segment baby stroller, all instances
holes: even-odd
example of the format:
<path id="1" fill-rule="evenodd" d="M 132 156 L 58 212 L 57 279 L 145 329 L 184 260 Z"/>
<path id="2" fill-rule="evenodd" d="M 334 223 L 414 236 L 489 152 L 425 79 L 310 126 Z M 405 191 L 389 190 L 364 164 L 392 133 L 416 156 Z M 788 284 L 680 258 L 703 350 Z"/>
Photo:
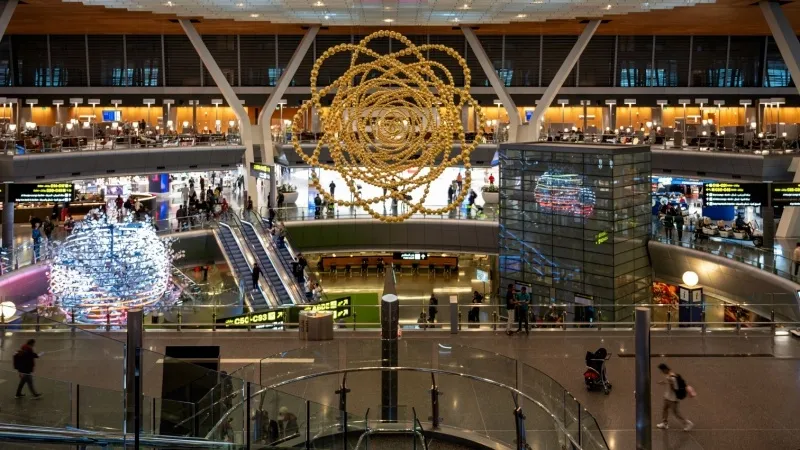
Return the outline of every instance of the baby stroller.
<path id="1" fill-rule="evenodd" d="M 602 388 L 603 392 L 608 395 L 612 387 L 606 375 L 606 362 L 611 356 L 605 348 L 600 348 L 595 353 L 587 352 L 586 357 L 586 369 L 584 373 L 584 379 L 588 391 Z"/>

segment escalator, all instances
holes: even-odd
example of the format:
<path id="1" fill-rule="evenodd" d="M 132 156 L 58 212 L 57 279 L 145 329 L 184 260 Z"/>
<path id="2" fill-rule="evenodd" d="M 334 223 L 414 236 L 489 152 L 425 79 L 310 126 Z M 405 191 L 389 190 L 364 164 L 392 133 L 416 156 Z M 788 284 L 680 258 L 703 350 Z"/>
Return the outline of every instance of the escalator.
<path id="1" fill-rule="evenodd" d="M 246 258 L 243 250 L 236 239 L 230 226 L 224 223 L 220 223 L 218 228 L 215 233 L 238 282 L 240 286 L 244 286 L 252 310 L 266 309 L 270 307 L 268 300 L 259 286 L 253 286 L 252 279 L 252 269 Z"/>
<path id="2" fill-rule="evenodd" d="M 281 264 L 286 271 L 290 274 L 292 273 L 292 265 L 295 260 L 298 253 L 293 250 L 287 236 L 282 245 L 276 244 L 271 244 L 278 255 Z M 270 228 L 269 221 L 265 218 L 258 216 L 260 225 L 265 235 L 270 235 Z M 295 289 L 301 292 L 306 292 L 304 287 L 301 283 L 296 283 Z M 306 279 L 310 278 L 315 281 L 307 267 L 305 274 Z M 327 297 L 323 292 L 323 298 Z"/>
<path id="3" fill-rule="evenodd" d="M 250 222 L 242 221 L 241 231 L 243 235 L 248 242 L 251 250 L 262 268 L 263 274 L 276 296 L 277 301 L 282 305 L 290 305 L 294 303 L 287 290 L 275 266 L 269 256 L 263 242 L 259 237 L 254 226 Z"/>

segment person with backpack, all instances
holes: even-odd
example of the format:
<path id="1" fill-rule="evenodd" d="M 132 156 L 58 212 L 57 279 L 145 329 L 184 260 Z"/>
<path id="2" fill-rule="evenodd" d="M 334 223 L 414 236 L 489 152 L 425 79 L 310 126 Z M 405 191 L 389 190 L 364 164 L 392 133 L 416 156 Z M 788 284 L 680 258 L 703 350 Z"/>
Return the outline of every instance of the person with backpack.
<path id="1" fill-rule="evenodd" d="M 684 422 L 684 431 L 689 431 L 694 427 L 694 423 L 680 414 L 679 409 L 679 405 L 680 401 L 686 398 L 689 388 L 682 377 L 674 372 L 666 364 L 662 363 L 657 368 L 665 375 L 665 379 L 659 382 L 659 384 L 666 384 L 663 407 L 662 420 L 656 427 L 660 429 L 669 429 L 668 418 L 671 409 L 676 418 Z"/>
<path id="2" fill-rule="evenodd" d="M 16 353 L 13 358 L 14 369 L 19 373 L 20 381 L 18 385 L 15 397 L 19 399 L 24 397 L 22 390 L 26 383 L 34 398 L 38 398 L 42 395 L 36 392 L 33 385 L 33 379 L 32 374 L 35 367 L 35 359 L 45 353 L 38 354 L 34 351 L 35 339 L 30 339 Z"/>

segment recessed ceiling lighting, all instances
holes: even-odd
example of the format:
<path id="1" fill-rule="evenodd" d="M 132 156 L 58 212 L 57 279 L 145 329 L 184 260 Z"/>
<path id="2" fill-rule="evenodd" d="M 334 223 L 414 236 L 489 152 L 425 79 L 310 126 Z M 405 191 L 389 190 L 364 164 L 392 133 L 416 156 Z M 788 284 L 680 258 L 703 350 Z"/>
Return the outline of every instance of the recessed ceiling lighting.
<path id="1" fill-rule="evenodd" d="M 175 5 L 174 4 L 172 1 L 167 1 L 165 4 L 165 6 L 171 7 Z"/>
<path id="2" fill-rule="evenodd" d="M 461 20 L 457 17 L 455 18 L 453 18 L 452 21 L 454 22 L 458 22 Z"/>
<path id="3" fill-rule="evenodd" d="M 466 10 L 470 9 L 470 5 L 465 3 L 461 8 L 462 9 Z"/>
<path id="4" fill-rule="evenodd" d="M 244 7 L 244 3 L 237 3 L 236 6 L 240 8 Z"/>
<path id="5" fill-rule="evenodd" d="M 329 15 L 325 15 L 324 18 L 326 20 L 327 20 L 331 17 Z"/>
<path id="6" fill-rule="evenodd" d="M 314 6 L 319 7 L 323 7 L 326 5 L 321 1 L 316 1 L 318 2 L 314 3 Z"/>
<path id="7" fill-rule="evenodd" d="M 394 20 L 395 19 L 387 18 L 383 20 L 384 22 L 388 23 L 392 23 Z"/>
<path id="8" fill-rule="evenodd" d="M 611 3 L 610 5 L 609 3 L 606 8 L 608 10 L 610 10 L 612 7 Z"/>
<path id="9" fill-rule="evenodd" d="M 251 14 L 250 15 L 251 18 L 255 18 L 259 17 L 259 14 L 255 13 Z"/>
<path id="10" fill-rule="evenodd" d="M 519 14 L 515 17 L 520 18 L 526 18 L 527 16 L 527 14 Z"/>
<path id="11" fill-rule="evenodd" d="M 545 2 L 542 0 L 536 0 L 532 2 L 535 4 L 542 4 Z"/>

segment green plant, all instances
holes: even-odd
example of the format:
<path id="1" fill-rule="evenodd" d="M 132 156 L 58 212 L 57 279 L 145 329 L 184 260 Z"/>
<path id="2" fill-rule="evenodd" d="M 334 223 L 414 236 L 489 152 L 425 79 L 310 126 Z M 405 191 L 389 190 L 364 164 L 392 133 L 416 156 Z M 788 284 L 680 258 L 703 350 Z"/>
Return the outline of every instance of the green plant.
<path id="1" fill-rule="evenodd" d="M 488 184 L 481 187 L 482 192 L 496 193 L 499 192 L 499 188 L 497 185 L 493 184 Z"/>
<path id="2" fill-rule="evenodd" d="M 286 183 L 282 184 L 278 187 L 278 192 L 285 193 L 292 193 L 297 191 L 297 187 L 293 185 Z"/>

